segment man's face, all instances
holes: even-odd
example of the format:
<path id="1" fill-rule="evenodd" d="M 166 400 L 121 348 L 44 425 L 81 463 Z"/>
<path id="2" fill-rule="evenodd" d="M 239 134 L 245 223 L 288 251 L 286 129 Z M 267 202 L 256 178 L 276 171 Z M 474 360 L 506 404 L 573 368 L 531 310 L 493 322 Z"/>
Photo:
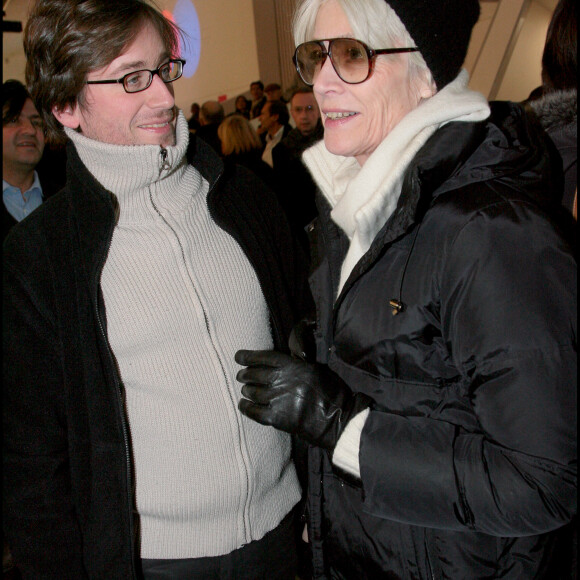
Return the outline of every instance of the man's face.
<path id="1" fill-rule="evenodd" d="M 268 131 L 278 117 L 275 115 L 271 115 L 270 112 L 271 105 L 269 101 L 264 104 L 264 105 L 261 111 L 260 120 L 260 124 L 263 129 Z"/>
<path id="2" fill-rule="evenodd" d="M 34 169 L 42 157 L 45 143 L 43 122 L 31 99 L 27 99 L 19 116 L 3 124 L 3 164 L 22 169 Z"/>
<path id="3" fill-rule="evenodd" d="M 292 99 L 291 106 L 291 113 L 298 129 L 304 136 L 311 134 L 317 127 L 320 117 L 320 112 L 315 98 L 313 93 L 296 93 Z"/>
<path id="4" fill-rule="evenodd" d="M 282 90 L 280 89 L 270 89 L 266 94 L 268 102 L 269 101 L 274 101 L 281 100 L 282 96 Z"/>
<path id="5" fill-rule="evenodd" d="M 57 119 L 65 126 L 80 130 L 83 135 L 94 140 L 115 145 L 154 145 L 169 146 L 175 144 L 176 109 L 172 84 L 165 84 L 158 75 L 154 75 L 150 86 L 146 90 L 136 93 L 126 93 L 121 83 L 113 84 L 87 85 L 84 90 L 85 101 L 82 107 L 77 104 L 71 111 L 53 111 Z M 118 79 L 131 72 L 143 69 L 155 70 L 171 58 L 162 42 L 160 35 L 149 22 L 140 31 L 133 42 L 122 55 L 115 59 L 106 67 L 89 73 L 87 80 L 105 80 Z"/>
<path id="6" fill-rule="evenodd" d="M 262 98 L 263 94 L 263 90 L 261 88 L 259 84 L 255 83 L 256 84 L 251 84 L 250 89 L 251 94 L 254 101 L 258 100 L 258 99 Z"/>

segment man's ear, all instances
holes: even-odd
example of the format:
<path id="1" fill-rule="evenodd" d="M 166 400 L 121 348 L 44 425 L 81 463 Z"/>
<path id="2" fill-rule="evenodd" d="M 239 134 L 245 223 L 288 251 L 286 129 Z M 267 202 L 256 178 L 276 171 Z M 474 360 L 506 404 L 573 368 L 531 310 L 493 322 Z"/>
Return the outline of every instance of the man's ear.
<path id="1" fill-rule="evenodd" d="M 61 108 L 55 105 L 52 109 L 52 113 L 57 120 L 65 127 L 76 130 L 80 124 L 80 119 L 78 113 L 78 105 L 76 104 L 73 106 L 68 104 Z"/>

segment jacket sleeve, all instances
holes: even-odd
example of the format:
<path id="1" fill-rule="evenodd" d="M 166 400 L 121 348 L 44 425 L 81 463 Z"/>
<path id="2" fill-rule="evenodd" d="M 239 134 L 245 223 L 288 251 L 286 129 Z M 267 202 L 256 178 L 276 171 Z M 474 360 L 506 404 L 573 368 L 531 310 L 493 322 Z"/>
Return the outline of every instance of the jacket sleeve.
<path id="1" fill-rule="evenodd" d="M 454 530 L 469 529 L 497 536 L 521 536 L 545 533 L 569 522 L 576 509 L 576 265 L 570 251 L 547 219 L 532 206 L 522 203 L 479 211 L 442 252 L 446 253 L 440 279 L 440 308 L 443 337 L 455 366 L 459 369 L 466 392 L 464 404 L 470 417 L 475 416 L 475 428 L 465 429 L 460 418 L 456 424 L 426 417 L 407 416 L 372 410 L 361 438 L 360 461 L 366 508 L 372 514 L 417 525 Z"/>
<path id="2" fill-rule="evenodd" d="M 82 552 L 79 528 L 71 498 L 71 481 L 69 471 L 67 431 L 60 345 L 51 313 L 46 307 L 46 295 L 41 302 L 23 278 L 16 274 L 6 259 L 4 269 L 3 326 L 3 463 L 3 531 L 16 563 L 24 578 L 45 579 L 82 579 L 86 577 L 81 557 Z M 33 259 L 27 262 L 27 268 L 34 269 Z"/>

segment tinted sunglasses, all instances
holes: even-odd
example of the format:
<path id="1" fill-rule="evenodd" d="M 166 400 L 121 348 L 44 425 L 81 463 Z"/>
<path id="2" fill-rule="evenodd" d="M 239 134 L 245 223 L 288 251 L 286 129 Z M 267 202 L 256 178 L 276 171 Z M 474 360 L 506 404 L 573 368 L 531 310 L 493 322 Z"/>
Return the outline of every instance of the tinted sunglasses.
<path id="1" fill-rule="evenodd" d="M 372 73 L 375 57 L 382 54 L 392 54 L 414 52 L 420 50 L 415 47 L 380 49 L 371 49 L 361 41 L 349 38 L 334 38 L 306 42 L 297 46 L 293 59 L 297 71 L 305 84 L 312 86 L 318 74 L 326 61 L 326 57 L 330 57 L 333 68 L 341 80 L 349 84 L 358 84 L 367 80 Z M 328 41 L 328 50 L 324 45 Z"/>

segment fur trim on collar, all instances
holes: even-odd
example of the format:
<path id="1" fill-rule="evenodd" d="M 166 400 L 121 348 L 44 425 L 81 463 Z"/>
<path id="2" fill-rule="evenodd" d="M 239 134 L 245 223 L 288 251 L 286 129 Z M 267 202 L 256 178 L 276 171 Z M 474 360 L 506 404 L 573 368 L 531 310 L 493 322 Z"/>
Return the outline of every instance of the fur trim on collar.
<path id="1" fill-rule="evenodd" d="M 563 91 L 558 91 L 549 93 L 537 100 L 530 102 L 530 105 L 540 121 L 541 124 L 546 131 L 549 131 L 563 126 L 577 123 L 577 91 L 574 89 Z"/>

